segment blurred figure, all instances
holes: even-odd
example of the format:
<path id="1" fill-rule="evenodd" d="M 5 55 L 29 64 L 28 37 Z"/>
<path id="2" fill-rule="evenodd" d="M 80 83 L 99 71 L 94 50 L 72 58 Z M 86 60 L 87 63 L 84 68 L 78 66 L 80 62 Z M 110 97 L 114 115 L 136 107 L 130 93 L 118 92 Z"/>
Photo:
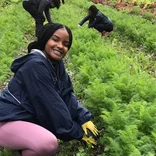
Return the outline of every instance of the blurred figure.
<path id="1" fill-rule="evenodd" d="M 98 31 L 100 32 L 102 37 L 105 36 L 106 36 L 110 33 L 109 32 L 113 31 L 113 25 L 111 20 L 101 12 L 97 9 L 95 5 L 91 5 L 88 9 L 88 15 L 82 19 L 82 20 L 79 24 L 79 26 L 81 26 L 87 21 L 89 21 L 88 26 L 88 28 L 94 28 Z"/>
<path id="2" fill-rule="evenodd" d="M 43 25 L 45 21 L 46 18 L 48 22 L 48 23 L 52 23 L 52 20 L 50 14 L 50 10 L 51 8 L 55 8 L 59 9 L 61 4 L 60 0 L 23 0 L 23 8 L 34 18 L 36 27 L 35 34 L 37 38 L 39 32 Z M 64 0 L 62 0 L 63 5 L 65 3 Z"/>

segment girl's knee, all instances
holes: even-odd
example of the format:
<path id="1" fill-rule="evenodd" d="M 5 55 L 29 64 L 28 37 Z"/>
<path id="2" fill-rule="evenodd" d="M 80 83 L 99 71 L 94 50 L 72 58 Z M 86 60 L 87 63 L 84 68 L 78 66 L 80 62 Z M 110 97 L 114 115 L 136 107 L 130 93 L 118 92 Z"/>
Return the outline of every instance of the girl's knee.
<path id="1" fill-rule="evenodd" d="M 58 142 L 56 137 L 54 136 L 50 138 L 43 142 L 42 143 L 38 148 L 39 155 L 41 155 L 46 156 L 44 155 L 48 156 L 51 156 L 56 153 L 57 148 L 58 146 Z"/>
<path id="2" fill-rule="evenodd" d="M 47 141 L 47 147 L 48 145 L 47 151 L 51 151 L 49 152 L 52 153 L 50 152 L 55 153 L 58 147 L 58 142 L 56 137 L 53 137 L 52 140 L 51 139 L 48 143 Z"/>
<path id="3" fill-rule="evenodd" d="M 34 142 L 36 143 L 32 146 L 31 147 L 30 149 L 26 149 L 22 151 L 22 155 L 25 156 L 52 156 L 56 153 L 58 145 L 57 139 L 54 135 L 50 135 L 47 137 L 43 137 L 40 141 Z"/>

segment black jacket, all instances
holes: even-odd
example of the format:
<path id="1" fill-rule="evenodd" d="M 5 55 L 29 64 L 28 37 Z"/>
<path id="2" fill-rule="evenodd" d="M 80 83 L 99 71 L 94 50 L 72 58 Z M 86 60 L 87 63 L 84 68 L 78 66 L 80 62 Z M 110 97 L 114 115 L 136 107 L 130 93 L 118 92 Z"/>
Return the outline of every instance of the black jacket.
<path id="1" fill-rule="evenodd" d="M 38 10 L 38 14 L 43 14 L 43 12 L 44 12 L 48 22 L 51 23 L 52 22 L 50 14 L 50 8 L 52 1 L 53 0 L 31 0 L 29 1 L 33 1 L 33 2 Z"/>
<path id="2" fill-rule="evenodd" d="M 82 124 L 87 121 L 91 119 L 91 113 L 77 101 L 73 91 L 72 83 L 68 75 L 65 70 L 64 65 L 62 61 L 58 61 L 54 67 L 48 59 L 43 56 L 41 51 L 37 50 L 34 52 L 15 60 L 12 64 L 11 69 L 15 74 L 9 83 L 7 88 L 0 94 L 0 121 L 8 121 L 21 120 L 35 123 L 40 125 L 44 127 L 53 133 L 58 138 L 67 141 L 74 139 L 78 139 L 83 137 L 84 133 L 81 127 Z"/>
<path id="3" fill-rule="evenodd" d="M 83 18 L 79 24 L 80 25 L 82 26 L 85 22 L 89 20 L 88 28 L 89 26 L 89 28 L 93 27 L 98 24 L 105 24 L 103 25 L 107 24 L 111 24 L 112 26 L 112 23 L 110 19 L 101 12 L 99 10 L 94 19 L 91 19 L 89 15 Z"/>

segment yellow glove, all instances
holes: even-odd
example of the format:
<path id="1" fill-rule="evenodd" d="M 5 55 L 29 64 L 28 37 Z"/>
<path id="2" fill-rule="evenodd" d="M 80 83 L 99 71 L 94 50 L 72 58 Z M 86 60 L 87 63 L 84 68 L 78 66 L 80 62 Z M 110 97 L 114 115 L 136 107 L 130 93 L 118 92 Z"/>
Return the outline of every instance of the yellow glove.
<path id="1" fill-rule="evenodd" d="M 82 139 L 84 141 L 87 143 L 92 143 L 90 144 L 96 145 L 97 144 L 95 140 L 91 137 L 87 137 L 85 134 Z"/>
<path id="2" fill-rule="evenodd" d="M 88 135 L 87 130 L 88 128 L 96 137 L 98 135 L 98 131 L 95 125 L 94 125 L 92 121 L 89 121 L 87 122 L 82 125 L 82 128 L 87 136 L 87 133 Z"/>

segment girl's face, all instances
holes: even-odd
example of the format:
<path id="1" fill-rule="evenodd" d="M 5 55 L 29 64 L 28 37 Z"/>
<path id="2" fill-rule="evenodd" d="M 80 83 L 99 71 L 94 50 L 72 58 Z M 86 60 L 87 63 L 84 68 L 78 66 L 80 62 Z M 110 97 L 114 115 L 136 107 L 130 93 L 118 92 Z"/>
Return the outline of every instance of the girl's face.
<path id="1" fill-rule="evenodd" d="M 66 29 L 65 28 L 61 28 L 57 30 L 56 30 L 49 40 L 47 42 L 45 46 L 45 52 L 44 52 L 47 57 L 51 60 L 59 60 L 63 58 L 67 53 L 68 51 L 69 39 L 69 35 Z"/>

